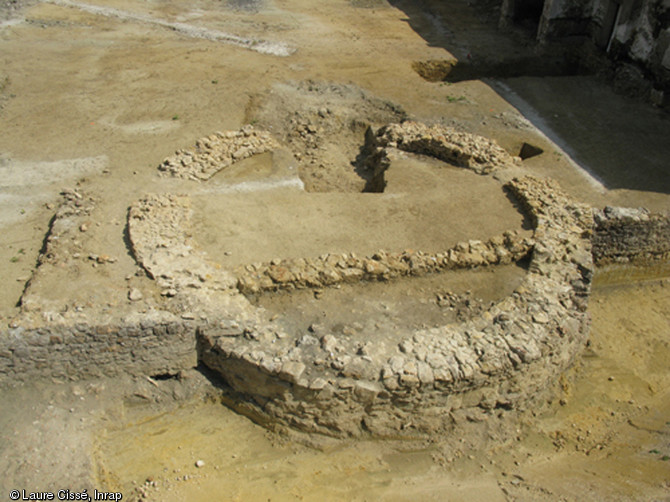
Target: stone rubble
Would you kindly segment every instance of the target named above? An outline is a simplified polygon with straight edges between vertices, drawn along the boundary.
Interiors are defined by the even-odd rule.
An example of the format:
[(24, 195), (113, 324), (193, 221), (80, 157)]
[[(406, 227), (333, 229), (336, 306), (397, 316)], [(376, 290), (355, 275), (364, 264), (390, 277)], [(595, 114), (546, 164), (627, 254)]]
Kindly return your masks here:
[(174, 155), (165, 159), (158, 168), (161, 173), (175, 177), (197, 181), (206, 181), (220, 171), (236, 162), (250, 157), (254, 155), (271, 151), (279, 146), (268, 132), (256, 130), (252, 125), (247, 125), (237, 131), (217, 132), (209, 136), (198, 139), (193, 148), (177, 150)]
[[(37, 266), (21, 299), (22, 310), (29, 312), (50, 309), (35, 291), (34, 285), (39, 282), (41, 278), (55, 269), (64, 268), (68, 266), (82, 255), (83, 250), (81, 233), (86, 231), (89, 219), (96, 206), (96, 199), (91, 195), (75, 189), (66, 188), (61, 191), (62, 200), (52, 220), (45, 242), (44, 250), (38, 257)], [(113, 259), (106, 257), (103, 263), (111, 262)]]
[(500, 168), (515, 166), (515, 160), (502, 148), (490, 139), (470, 133), (460, 132), (452, 128), (440, 125), (428, 126), (424, 124), (411, 121), (406, 121), (398, 124), (391, 124), (384, 126), (367, 138), (374, 150), (371, 156), (375, 164), (380, 165), (384, 168), (388, 166), (385, 149), (394, 148), (407, 152), (431, 156), (448, 163), (469, 169), (479, 174), (488, 174)]
[(480, 315), (489, 307), (481, 300), (477, 298), (473, 298), (469, 290), (464, 294), (456, 294), (450, 291), (447, 291), (436, 294), (436, 302), (438, 306), (454, 311), (457, 319), (461, 322), (465, 321), (476, 315)]
[(165, 296), (175, 296), (179, 290), (205, 288), (215, 290), (229, 289), (235, 285), (235, 281), (231, 274), (206, 261), (203, 253), (196, 250), (187, 232), (190, 215), (190, 199), (186, 196), (168, 195), (150, 195), (136, 202), (130, 209), (128, 216), (128, 232), (137, 260), (165, 292)]
[[(149, 375), (171, 373), (202, 363), (222, 376), (248, 408), (267, 421), (334, 436), (431, 434), (448, 431), (461, 419), (479, 420), (512, 409), (527, 407), (546, 393), (583, 347), (590, 327), (587, 306), (595, 260), (603, 261), (642, 256), (668, 260), (668, 217), (631, 209), (609, 208), (599, 211), (573, 201), (552, 181), (528, 176), (514, 179), (505, 186), (530, 216), (535, 230), (531, 239), (511, 231), (484, 241), (466, 241), (440, 253), (379, 251), (368, 258), (349, 253), (288, 260), (284, 259), (227, 270), (207, 259), (190, 237), (190, 198), (176, 195), (147, 195), (132, 205), (128, 213), (128, 233), (134, 257), (158, 286), (160, 306), (147, 302), (150, 293), (131, 286), (128, 305), (112, 313), (92, 310), (90, 314), (41, 312), (39, 296), (29, 285), (22, 299), (25, 321), (0, 334), (0, 382), (38, 378), (77, 378), (125, 373)], [(430, 328), (408, 329), (397, 343), (389, 344), (362, 330), (333, 333), (315, 322), (305, 333), (288, 333), (243, 295), (311, 287), (316, 292), (345, 282), (376, 281), (520, 261), (530, 255), (528, 274), (512, 295), (489, 306), (479, 305), (472, 315), (459, 317), (460, 322)], [(369, 162), (382, 171), (391, 149), (431, 155), (483, 174), (512, 165), (515, 160), (488, 139), (406, 121), (384, 127), (367, 137), (374, 147)], [(225, 164), (274, 147), (269, 138), (248, 128), (240, 132), (215, 135), (189, 155), (183, 152), (164, 165), (166, 172), (189, 179), (206, 180)], [(55, 216), (33, 280), (53, 267), (65, 264), (81, 253), (80, 240), (95, 205), (93, 197), (68, 189)], [(84, 253), (94, 265), (115, 262), (105, 255)], [(446, 293), (436, 300), (457, 307), (460, 299)], [(223, 154), (215, 160), (214, 150)]]
[(386, 281), (405, 276), (420, 276), (445, 270), (477, 267), (516, 262), (527, 256), (533, 245), (532, 240), (521, 236), (517, 231), (508, 231), (485, 241), (473, 240), (459, 243), (452, 248), (440, 253), (425, 253), (420, 251), (406, 250), (402, 252), (389, 252), (381, 250), (369, 257), (358, 257), (355, 253), (329, 254), (314, 258), (287, 259), (238, 267), (234, 272), (238, 280), (237, 287), (242, 293), (251, 294), (267, 291), (318, 288), (362, 281)]

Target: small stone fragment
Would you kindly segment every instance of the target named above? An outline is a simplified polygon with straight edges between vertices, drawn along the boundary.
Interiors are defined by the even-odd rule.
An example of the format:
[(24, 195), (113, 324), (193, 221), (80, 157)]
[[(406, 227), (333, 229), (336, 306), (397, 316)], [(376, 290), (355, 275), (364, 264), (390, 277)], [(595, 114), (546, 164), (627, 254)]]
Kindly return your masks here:
[(310, 383), (309, 388), (312, 390), (322, 390), (327, 385), (327, 381), (322, 378), (319, 377), (314, 380)]
[(336, 349), (337, 345), (337, 338), (330, 334), (326, 334), (321, 339), (321, 346), (324, 351), (328, 352), (332, 352)]
[(533, 319), (535, 323), (542, 324), (547, 324), (549, 321), (549, 317), (544, 313), (540, 312), (533, 315)]
[(304, 364), (299, 362), (289, 361), (284, 364), (280, 373), (280, 377), (292, 382), (296, 383), (303, 373), (306, 368)]

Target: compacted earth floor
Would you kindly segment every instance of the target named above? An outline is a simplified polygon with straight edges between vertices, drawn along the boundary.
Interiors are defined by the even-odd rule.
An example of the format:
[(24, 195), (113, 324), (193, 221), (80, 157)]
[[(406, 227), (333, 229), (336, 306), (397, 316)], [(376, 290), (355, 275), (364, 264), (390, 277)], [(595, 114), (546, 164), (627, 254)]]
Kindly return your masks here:
[[(76, 287), (42, 278), (42, 286), (76, 309), (127, 302), (128, 285), (151, 291), (151, 281), (139, 272), (124, 235), (128, 206), (147, 193), (201, 191), (194, 208), (197, 243), (223, 263), (233, 265), (288, 256), (315, 256), (336, 249), (370, 253), (381, 247), (448, 246), (469, 238), (485, 238), (506, 228), (528, 231), (527, 224), (490, 178), (454, 170), (440, 198), (430, 183), (411, 180), (431, 198), (398, 190), (368, 194), (358, 161), (367, 126), (405, 118), (446, 125), (492, 138), (514, 156), (528, 142), (544, 152), (522, 162), (518, 171), (556, 178), (573, 197), (596, 206), (615, 205), (669, 209), (666, 142), (670, 129), (668, 115), (612, 93), (593, 77), (520, 78), (506, 81), (428, 82), (415, 71), (417, 61), (447, 61), (486, 50), (489, 60), (503, 59), (520, 41), (506, 40), (463, 1), (420, 3), (344, 0), (315, 3), (304, 0), (88, 1), (51, 0), (42, 2), (0, 1), (0, 322), (7, 326), (15, 319), (62, 190), (75, 188), (96, 198), (96, 210), (82, 236), (81, 264), (71, 277)], [(271, 433), (237, 413), (220, 384), (196, 369), (177, 378), (70, 382), (36, 382), (0, 390), (0, 500), (12, 490), (106, 489), (124, 492), (124, 499), (173, 500), (415, 500), (664, 500), (670, 497), (670, 346), (670, 283), (635, 270), (615, 269), (599, 273), (590, 306), (593, 322), (591, 340), (551, 403), (520, 415), (517, 422), (464, 436), (461, 448), (448, 441), (366, 441), (351, 443)], [(505, 269), (331, 291), (258, 297), (252, 300), (296, 327), (328, 322), (331, 329), (363, 325), (370, 319), (387, 326), (441, 323), (508, 294), (524, 272), (522, 267)], [(161, 177), (156, 167), (171, 154), (216, 131), (236, 130), (248, 123), (266, 128), (296, 153), (297, 174), (306, 189), (266, 190), (267, 180), (276, 180), (264, 154), (211, 179), (212, 193), (203, 195), (203, 184)], [(408, 156), (407, 162), (430, 166), (432, 162)], [(535, 128), (546, 112), (545, 134)], [(566, 151), (597, 175), (591, 177)], [(628, 152), (627, 163), (611, 152)], [(103, 264), (89, 256), (112, 256)], [(595, 102), (597, 114), (583, 111)], [(525, 119), (503, 96), (529, 116)], [(588, 118), (588, 131), (576, 126)], [(480, 23), (468, 32), (464, 23)]]

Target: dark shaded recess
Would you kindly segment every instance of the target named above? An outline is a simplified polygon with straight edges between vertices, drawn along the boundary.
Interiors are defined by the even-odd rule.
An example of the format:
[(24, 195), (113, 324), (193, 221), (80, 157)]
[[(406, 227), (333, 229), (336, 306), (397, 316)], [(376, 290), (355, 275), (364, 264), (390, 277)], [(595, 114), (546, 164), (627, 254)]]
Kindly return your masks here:
[(516, 0), (514, 5), (513, 20), (515, 24), (533, 34), (537, 32), (544, 6), (544, 0)]
[(219, 372), (210, 368), (203, 363), (200, 356), (201, 347), (199, 350), (198, 356), (199, 362), (196, 370), (204, 376), (214, 388), (218, 390), (220, 394), (217, 396), (221, 404), (239, 415), (243, 416), (250, 420), (256, 424), (271, 430), (281, 430), (281, 425), (259, 412), (258, 410), (263, 408), (267, 402), (267, 399), (263, 400), (257, 399), (247, 394), (236, 391)]
[(540, 155), (545, 151), (538, 147), (528, 143), (524, 142), (521, 148), (519, 153), (519, 157), (524, 160)]
[(481, 61), (477, 63), (459, 62), (455, 65), (446, 77), (444, 81), (455, 82), (493, 78), (536, 77), (585, 75), (590, 72), (582, 66), (577, 58), (564, 55), (553, 56), (512, 58), (496, 62)]
[(123, 240), (128, 256), (131, 257), (146, 275), (148, 278), (155, 279), (152, 273), (148, 269), (147, 270), (140, 259), (136, 256), (130, 235), (130, 231), (129, 224), (130, 217), (129, 217), (131, 208), (128, 208), (126, 214), (126, 224), (123, 230)]
[(158, 381), (165, 381), (179, 378), (178, 374), (166, 373), (163, 373), (159, 374), (151, 375), (151, 379)]
[(386, 183), (384, 173), (388, 166), (382, 165), (376, 155), (375, 129), (369, 125), (365, 131), (365, 139), (355, 159), (351, 163), (356, 173), (366, 182), (362, 193), (383, 193), (386, 187)]
[(516, 0), (513, 19), (517, 22), (532, 22), (537, 25), (540, 20), (544, 6), (544, 0)]
[[(51, 235), (54, 224), (57, 218), (57, 213), (53, 213), (55, 214), (51, 217), (47, 226), (48, 229), (42, 241), (42, 244), (38, 253), (36, 263), (32, 270), (36, 270), (39, 266), (42, 259), (44, 258), (48, 259), (47, 252), (48, 244), (48, 240)], [(15, 307), (21, 307), (21, 300), (29, 287), (32, 279), (31, 277), (24, 285), (23, 289), (19, 298), (15, 304)]]
[(537, 222), (533, 220), (532, 214), (522, 203), (515, 195), (513, 191), (507, 186), (503, 186), (503, 191), (505, 195), (513, 207), (523, 216), (522, 227), (523, 230), (533, 230), (536, 226)]

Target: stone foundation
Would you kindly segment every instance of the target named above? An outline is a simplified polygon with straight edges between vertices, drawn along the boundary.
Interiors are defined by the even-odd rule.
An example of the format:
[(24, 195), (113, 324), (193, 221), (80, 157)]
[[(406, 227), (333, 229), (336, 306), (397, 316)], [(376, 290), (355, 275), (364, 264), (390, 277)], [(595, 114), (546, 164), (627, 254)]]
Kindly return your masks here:
[(255, 130), (252, 125), (248, 125), (238, 131), (219, 132), (197, 140), (194, 148), (178, 150), (173, 156), (166, 158), (159, 167), (160, 172), (176, 177), (196, 181), (207, 181), (218, 172), (236, 162), (264, 152), (270, 151), (278, 147), (278, 143), (267, 132)]
[(614, 263), (649, 264), (651, 262), (670, 261), (670, 217), (666, 214), (653, 214), (642, 208), (629, 208), (607, 207), (602, 210), (594, 210), (595, 230), (593, 240), (593, 250), (594, 260), (598, 266)]
[(575, 203), (561, 193), (553, 183), (532, 178), (525, 178), (511, 183), (509, 187), (530, 211), (536, 221), (535, 242), (529, 274), (513, 295), (498, 303), (479, 317), (465, 323), (409, 332), (397, 346), (375, 347), (374, 334), (365, 350), (357, 349), (349, 340), (332, 336), (294, 338), (268, 329), (219, 334), (216, 328), (200, 332), (198, 344), (200, 356), (204, 364), (221, 374), (231, 387), (255, 404), (258, 412), (282, 423), (310, 431), (333, 435), (356, 435), (367, 433), (384, 436), (433, 433), (449, 427), (454, 413), (486, 413), (486, 409), (523, 407), (536, 393), (546, 389), (570, 364), (587, 338), (589, 321), (586, 309), (593, 268), (590, 250), (591, 212), (589, 208)]
[(455, 129), (438, 125), (428, 126), (424, 124), (410, 121), (406, 121), (399, 124), (389, 124), (374, 132), (369, 130), (367, 140), (367, 147), (372, 151), (367, 162), (376, 170), (385, 170), (389, 164), (388, 153), (394, 149), (430, 156), (457, 166), (470, 169), (479, 174), (489, 174), (498, 169), (509, 167), (515, 165), (515, 160), (502, 148), (493, 141), (478, 135), (456, 131)]
[(237, 287), (244, 294), (255, 294), (259, 292), (328, 287), (344, 283), (352, 283), (362, 281), (385, 281), (408, 276), (419, 276), (449, 270), (471, 268), (481, 266), (502, 265), (520, 261), (528, 255), (532, 247), (532, 242), (528, 239), (522, 238), (517, 231), (509, 231), (485, 241), (473, 240), (459, 243), (452, 248), (440, 253), (426, 253), (419, 251), (388, 252), (382, 250), (369, 257), (358, 257), (355, 253), (329, 254), (313, 259), (282, 260), (240, 267), (235, 270), (235, 274), (238, 279)]
[(72, 324), (52, 325), (11, 329), (0, 334), (0, 382), (6, 383), (39, 379), (51, 379), (76, 380), (103, 376), (175, 374), (181, 370), (192, 368), (197, 364), (195, 336), (196, 323), (187, 321), (165, 311), (142, 315), (135, 314), (122, 318), (112, 318), (90, 322), (83, 321)]
[[(445, 432), (460, 420), (477, 420), (530, 405), (550, 389), (579, 353), (589, 334), (587, 306), (594, 264), (642, 258), (667, 259), (670, 240), (668, 218), (637, 210), (610, 208), (598, 212), (569, 198), (553, 181), (526, 176), (504, 185), (530, 216), (534, 230), (530, 240), (511, 230), (486, 241), (467, 241), (438, 253), (384, 250), (364, 258), (349, 253), (249, 265), (229, 270), (211, 261), (198, 247), (190, 232), (190, 197), (167, 194), (146, 196), (132, 205), (128, 213), (128, 234), (134, 257), (159, 288), (161, 303), (151, 308), (133, 308), (132, 303), (122, 312), (45, 312), (35, 286), (50, 267), (65, 268), (73, 253), (64, 251), (93, 209), (94, 199), (69, 191), (55, 218), (38, 268), (24, 295), (24, 317), (0, 335), (0, 383), (40, 378), (83, 378), (123, 374), (173, 374), (201, 363), (220, 375), (239, 397), (265, 421), (334, 436), (411, 436)], [(411, 330), (390, 342), (373, 331), (354, 337), (334, 333), (288, 332), (243, 295), (306, 288), (322, 288), (363, 281), (391, 281), (400, 277), (442, 273), (448, 270), (505, 264), (530, 257), (526, 277), (512, 294), (464, 322)], [(382, 175), (396, 150), (432, 155), (483, 174), (513, 165), (514, 159), (486, 139), (410, 122), (386, 126), (368, 138), (371, 165)], [(228, 138), (236, 144), (239, 133)]]

